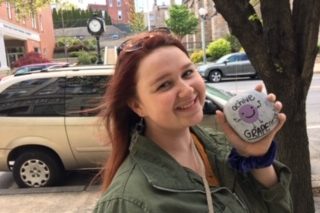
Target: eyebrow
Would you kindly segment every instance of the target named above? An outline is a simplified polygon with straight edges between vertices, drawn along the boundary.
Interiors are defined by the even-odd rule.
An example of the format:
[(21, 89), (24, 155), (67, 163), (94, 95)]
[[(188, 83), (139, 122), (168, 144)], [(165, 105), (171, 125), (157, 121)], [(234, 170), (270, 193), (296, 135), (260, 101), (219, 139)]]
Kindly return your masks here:
[[(171, 75), (171, 73), (166, 73), (158, 77), (154, 80), (153, 79), (153, 84), (155, 84), (157, 82), (161, 81), (161, 80), (166, 78), (166, 77)], [(194, 63), (189, 62), (191, 63), (184, 64), (186, 65), (181, 66), (180, 70), (184, 70), (194, 65), (192, 64)]]

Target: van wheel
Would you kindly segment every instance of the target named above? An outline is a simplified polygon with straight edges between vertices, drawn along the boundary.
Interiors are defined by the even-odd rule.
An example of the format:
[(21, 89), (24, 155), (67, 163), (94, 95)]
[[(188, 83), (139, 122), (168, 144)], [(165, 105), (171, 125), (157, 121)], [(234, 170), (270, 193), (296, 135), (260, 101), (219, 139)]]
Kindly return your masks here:
[(221, 81), (222, 75), (220, 71), (218, 70), (213, 70), (209, 73), (208, 78), (208, 80), (211, 82), (216, 83)]
[(13, 168), (13, 177), (15, 181), (19, 187), (39, 187), (50, 186), (58, 184), (62, 180), (64, 172), (62, 167), (59, 161), (53, 154), (46, 152), (41, 152), (37, 150), (28, 150), (19, 155), (15, 161)]

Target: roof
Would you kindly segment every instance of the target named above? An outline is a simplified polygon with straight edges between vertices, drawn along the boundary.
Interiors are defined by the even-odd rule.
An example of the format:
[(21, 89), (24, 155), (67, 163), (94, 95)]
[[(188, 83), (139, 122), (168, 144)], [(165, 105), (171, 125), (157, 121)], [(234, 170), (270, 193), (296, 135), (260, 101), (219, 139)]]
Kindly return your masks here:
[[(87, 27), (75, 27), (71, 28), (62, 28), (56, 29), (54, 30), (56, 38), (57, 37), (92, 37), (92, 35), (88, 33)], [(106, 25), (104, 34), (101, 36), (105, 35), (105, 36), (117, 34), (120, 35), (126, 33), (124, 32), (118, 28), (112, 25)]]
[(113, 75), (114, 71), (114, 66), (108, 65), (97, 65), (95, 66), (80, 66), (61, 68), (54, 69), (46, 72), (36, 72), (24, 75), (21, 75), (13, 77), (9, 76), (6, 80), (2, 81), (0, 81), (0, 92), (5, 89), (9, 86), (17, 82), (21, 82), (21, 81), (33, 79), (48, 78), (54, 77), (73, 76), (77, 76), (98, 75)]

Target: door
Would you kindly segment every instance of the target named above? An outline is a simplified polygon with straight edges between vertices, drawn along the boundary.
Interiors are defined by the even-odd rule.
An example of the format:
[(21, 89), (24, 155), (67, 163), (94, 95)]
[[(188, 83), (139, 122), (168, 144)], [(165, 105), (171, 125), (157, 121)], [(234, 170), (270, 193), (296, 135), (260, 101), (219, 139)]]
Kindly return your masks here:
[(66, 99), (66, 111), (65, 124), (68, 138), (75, 157), (78, 162), (80, 167), (95, 167), (100, 166), (104, 163), (109, 151), (110, 151), (109, 147), (105, 144), (108, 139), (103, 127), (99, 124), (99, 120), (97, 116), (97, 110), (91, 110), (99, 105), (101, 99), (105, 91), (107, 77), (104, 75), (96, 75), (92, 76), (84, 75), (82, 76), (71, 76), (67, 77), (66, 90), (65, 89)]
[(239, 55), (239, 64), (241, 64), (241, 70), (242, 68), (241, 74), (244, 75), (255, 75), (255, 70), (252, 65), (246, 54), (243, 54)]

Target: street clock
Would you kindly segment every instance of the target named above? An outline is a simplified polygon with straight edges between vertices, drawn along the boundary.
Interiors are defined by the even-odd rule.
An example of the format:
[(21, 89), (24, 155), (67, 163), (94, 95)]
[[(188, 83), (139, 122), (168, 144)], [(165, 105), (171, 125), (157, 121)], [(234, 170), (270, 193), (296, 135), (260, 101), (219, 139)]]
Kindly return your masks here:
[(105, 30), (104, 21), (101, 17), (95, 16), (94, 16), (88, 20), (87, 25), (88, 32), (92, 35), (96, 36), (100, 36)]

